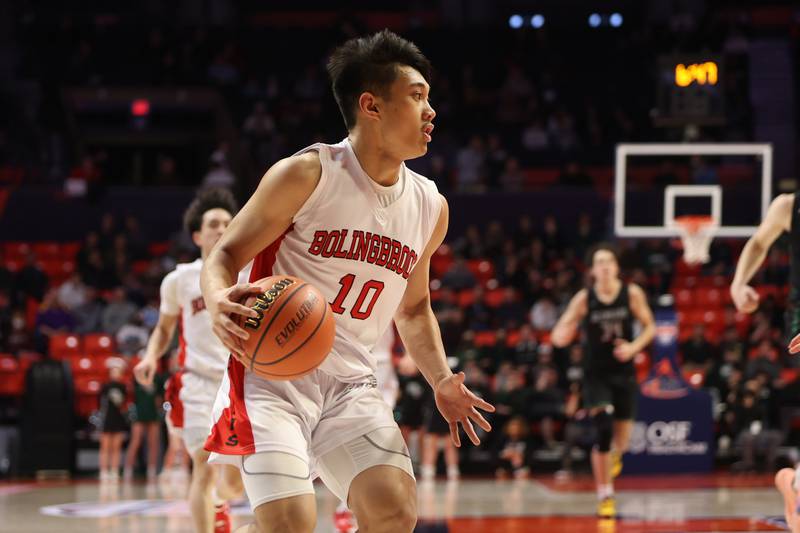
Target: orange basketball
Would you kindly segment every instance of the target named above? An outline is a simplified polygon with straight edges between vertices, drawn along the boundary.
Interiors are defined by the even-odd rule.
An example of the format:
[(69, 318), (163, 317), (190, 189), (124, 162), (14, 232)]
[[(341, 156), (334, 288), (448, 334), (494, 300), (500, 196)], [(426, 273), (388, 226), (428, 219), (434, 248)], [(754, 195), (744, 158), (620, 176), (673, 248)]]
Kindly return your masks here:
[(251, 335), (243, 343), (245, 355), (240, 360), (247, 368), (265, 379), (276, 380), (291, 380), (304, 376), (318, 367), (332, 349), (335, 329), (335, 319), (324, 296), (316, 287), (296, 277), (279, 275), (264, 278), (253, 283), (264, 291), (256, 295), (249, 295), (242, 304), (259, 312), (259, 317), (251, 318), (238, 315), (237, 323)]

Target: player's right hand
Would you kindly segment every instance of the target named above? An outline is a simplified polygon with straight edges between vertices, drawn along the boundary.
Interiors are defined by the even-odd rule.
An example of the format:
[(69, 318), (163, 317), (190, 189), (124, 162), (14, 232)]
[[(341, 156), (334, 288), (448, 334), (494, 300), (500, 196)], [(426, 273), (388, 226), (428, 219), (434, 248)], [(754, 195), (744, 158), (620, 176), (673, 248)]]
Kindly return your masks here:
[(758, 309), (760, 298), (759, 294), (750, 285), (732, 285), (730, 290), (732, 298), (736, 308), (739, 312), (752, 313)]
[(144, 357), (133, 369), (134, 377), (139, 384), (143, 386), (148, 386), (152, 384), (157, 365), (156, 361), (148, 357)]
[(794, 355), (800, 352), (800, 333), (797, 333), (791, 341), (788, 346), (789, 353)]
[(239, 357), (243, 357), (243, 348), (241, 342), (249, 337), (249, 333), (235, 323), (231, 315), (239, 315), (256, 318), (258, 316), (257, 312), (239, 303), (249, 294), (258, 294), (263, 291), (256, 285), (247, 283), (234, 285), (226, 289), (222, 289), (211, 294), (206, 300), (206, 305), (211, 316), (213, 332), (231, 353)]

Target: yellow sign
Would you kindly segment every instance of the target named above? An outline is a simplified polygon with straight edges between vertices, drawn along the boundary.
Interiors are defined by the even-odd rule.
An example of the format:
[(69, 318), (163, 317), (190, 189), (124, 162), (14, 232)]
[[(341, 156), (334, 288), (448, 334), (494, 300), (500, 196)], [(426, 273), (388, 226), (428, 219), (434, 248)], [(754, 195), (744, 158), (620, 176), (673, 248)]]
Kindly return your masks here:
[(675, 84), (680, 87), (686, 87), (695, 82), (700, 85), (716, 85), (718, 81), (718, 67), (716, 63), (712, 61), (702, 63), (685, 65), (681, 63), (675, 67)]

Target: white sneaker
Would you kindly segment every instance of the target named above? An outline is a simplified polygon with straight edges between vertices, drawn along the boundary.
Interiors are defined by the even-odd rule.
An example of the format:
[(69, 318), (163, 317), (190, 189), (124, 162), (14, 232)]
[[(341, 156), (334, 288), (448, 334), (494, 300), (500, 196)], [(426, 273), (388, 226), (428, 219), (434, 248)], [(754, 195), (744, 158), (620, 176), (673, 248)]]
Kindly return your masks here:
[(423, 465), (421, 468), (421, 479), (425, 481), (432, 481), (435, 477), (435, 466), (429, 465)]

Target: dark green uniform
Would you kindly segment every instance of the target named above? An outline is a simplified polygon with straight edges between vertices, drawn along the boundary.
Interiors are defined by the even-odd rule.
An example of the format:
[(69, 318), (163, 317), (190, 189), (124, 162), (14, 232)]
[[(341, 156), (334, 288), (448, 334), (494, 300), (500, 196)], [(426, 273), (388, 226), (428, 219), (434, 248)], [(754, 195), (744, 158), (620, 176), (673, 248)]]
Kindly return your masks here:
[(159, 422), (162, 412), (160, 401), (157, 405), (157, 398), (163, 396), (164, 375), (157, 373), (151, 386), (144, 387), (137, 382), (134, 383), (134, 404), (132, 407), (132, 419), (136, 422)]
[(621, 362), (615, 358), (613, 353), (616, 339), (622, 339), (629, 342), (633, 340), (633, 315), (630, 307), (628, 286), (623, 284), (616, 299), (611, 304), (605, 304), (599, 300), (593, 288), (589, 289), (587, 306), (588, 311), (583, 321), (584, 334), (584, 372), (583, 403), (588, 408), (610, 405), (614, 408), (613, 418), (620, 420), (634, 419), (638, 386), (636, 380), (633, 361)]

